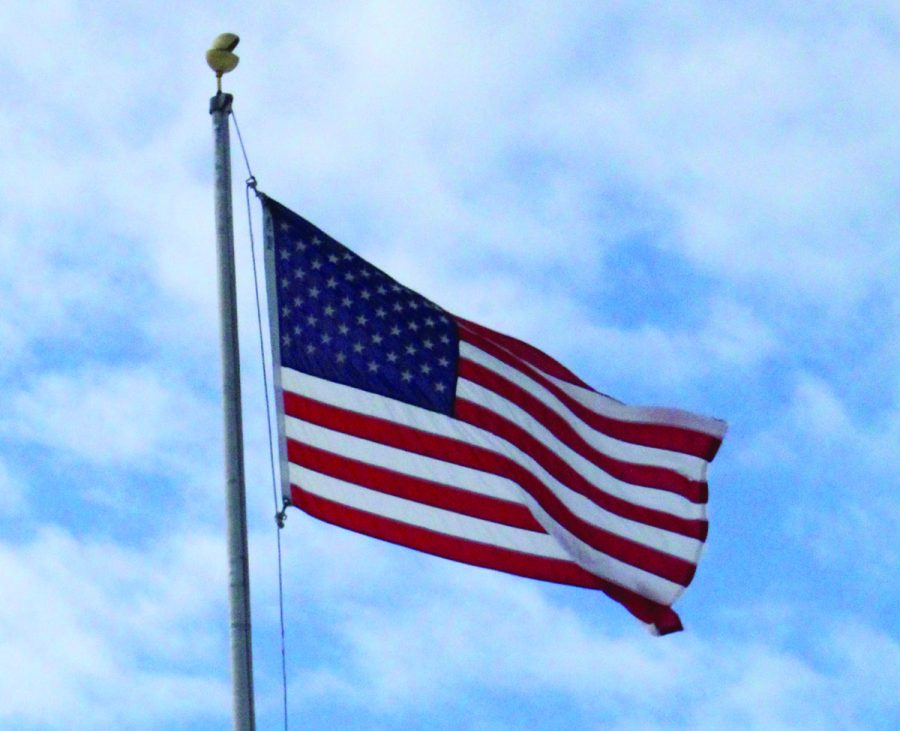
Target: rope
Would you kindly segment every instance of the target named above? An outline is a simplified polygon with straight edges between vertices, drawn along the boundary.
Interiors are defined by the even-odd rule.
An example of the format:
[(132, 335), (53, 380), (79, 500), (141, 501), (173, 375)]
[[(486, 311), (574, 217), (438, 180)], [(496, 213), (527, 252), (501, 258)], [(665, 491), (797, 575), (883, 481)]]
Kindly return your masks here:
[(248, 174), (245, 184), (245, 194), (251, 251), (253, 277), (255, 293), (257, 322), (265, 399), (272, 489), (275, 508), (277, 559), (281, 661), (283, 697), (283, 721), (284, 731), (288, 731), (288, 705), (283, 581), (283, 570), (281, 533), (286, 517), (287, 500), (279, 500), (277, 483), (272, 426), (272, 414), (266, 365), (262, 318), (262, 312), (255, 242), (252, 222), (251, 189), (259, 197), (256, 179), (252, 172), (237, 120), (232, 109), (231, 114)]
[[(237, 119), (233, 109), (229, 111), (234, 124), (240, 147), (247, 170), (248, 176), (246, 183), (248, 187), (252, 187), (256, 192), (256, 181), (255, 177), (252, 173), (251, 168), (241, 134)], [(251, 249), (253, 246), (252, 226), (250, 227)], [(254, 259), (254, 282), (257, 282), (255, 274), (256, 272), (255, 257)], [(259, 299), (257, 296), (257, 310), (259, 314)], [(248, 213), (249, 211), (249, 191), (247, 191), (248, 205)], [(260, 325), (260, 337), (262, 340), (262, 331)]]

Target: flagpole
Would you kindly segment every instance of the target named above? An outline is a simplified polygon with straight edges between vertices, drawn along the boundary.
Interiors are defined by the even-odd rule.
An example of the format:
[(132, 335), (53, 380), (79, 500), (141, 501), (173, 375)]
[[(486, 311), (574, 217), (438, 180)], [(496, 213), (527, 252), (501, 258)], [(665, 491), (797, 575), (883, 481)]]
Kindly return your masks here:
[(223, 395), (226, 489), (227, 544), (229, 568), (230, 632), (233, 699), (232, 731), (255, 731), (247, 525), (243, 448), (239, 352), (236, 299), (229, 129), (229, 119), (233, 96), (221, 92), (221, 76), (235, 67), (239, 59), (232, 52), (239, 40), (234, 34), (223, 34), (217, 37), (207, 55), (207, 61), (217, 74), (217, 94), (211, 98), (209, 107), (213, 125), (215, 157), (215, 204)]

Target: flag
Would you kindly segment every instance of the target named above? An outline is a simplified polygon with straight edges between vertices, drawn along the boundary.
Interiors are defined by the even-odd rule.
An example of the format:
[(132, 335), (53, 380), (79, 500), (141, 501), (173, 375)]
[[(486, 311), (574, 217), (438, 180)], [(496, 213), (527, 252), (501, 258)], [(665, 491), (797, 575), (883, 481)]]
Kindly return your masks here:
[(598, 392), (538, 348), (452, 314), (398, 282), (295, 213), (264, 196), (267, 271), (284, 495), (287, 501), (311, 515), (338, 526), (449, 559), (542, 580), (600, 589), (660, 635), (682, 629), (672, 604), (692, 580), (707, 533), (707, 468), (725, 435), (725, 422), (673, 409), (631, 407)]

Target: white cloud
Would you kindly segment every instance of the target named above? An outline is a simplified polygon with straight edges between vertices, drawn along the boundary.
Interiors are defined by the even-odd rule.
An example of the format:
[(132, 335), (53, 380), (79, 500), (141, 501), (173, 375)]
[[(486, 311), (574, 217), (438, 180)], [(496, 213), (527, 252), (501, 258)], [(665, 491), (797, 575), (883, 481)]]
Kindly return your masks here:
[[(94, 509), (81, 469), (135, 476), (158, 470), (177, 486), (193, 514), (218, 508), (218, 423), (207, 364), (215, 357), (215, 301), (209, 122), (204, 108), (214, 85), (201, 56), (221, 29), (242, 33), (242, 65), (227, 79), (262, 186), (439, 303), (545, 347), (603, 390), (610, 379), (667, 403), (731, 384), (737, 374), (769, 379), (736, 435), (753, 441), (728, 464), (776, 486), (821, 480), (821, 490), (792, 490), (798, 510), (770, 538), (804, 542), (810, 569), (839, 559), (864, 602), (874, 575), (884, 592), (900, 560), (889, 540), (898, 517), (894, 483), (900, 427), (895, 345), (845, 358), (857, 341), (848, 324), (864, 320), (888, 342), (897, 325), (891, 306), (899, 262), (894, 180), (900, 63), (892, 45), (898, 17), (890, 4), (724, 8), (716, 2), (644, 9), (632, 3), (520, 6), (438, 3), (189, 7), (172, 17), (151, 3), (82, 5), (61, 1), (3, 6), (0, 41), (7, 105), (0, 112), (3, 214), (0, 223), (0, 376), (3, 438), (50, 446), (70, 460), (73, 491)], [(769, 633), (742, 640), (702, 632), (663, 642), (597, 628), (590, 610), (567, 610), (524, 583), (449, 568), (404, 600), (408, 576), (426, 565), (305, 521), (293, 557), (312, 604), (289, 606), (289, 627), (312, 621), (349, 653), (299, 672), (317, 703), (328, 694), (396, 719), (415, 690), (423, 713), (472, 700), (490, 728), (504, 725), (479, 698), (482, 687), (515, 704), (523, 689), (608, 728), (863, 727), (898, 714), (889, 697), (867, 690), (897, 674), (895, 626), (822, 629), (822, 648), (797, 651)], [(51, 727), (162, 726), (197, 717), (222, 722), (222, 679), (171, 660), (213, 652), (219, 630), (204, 633), (213, 589), (220, 591), (216, 540), (181, 536), (168, 503), (148, 506), (147, 522), (173, 532), (142, 551), (52, 530), (0, 551), (3, 575), (23, 599), (3, 604), (2, 666), (23, 669), (0, 680), (0, 718)], [(658, 265), (652, 274), (683, 278), (688, 294), (667, 313), (645, 305), (623, 326), (603, 296), (620, 279), (613, 263), (635, 237), (662, 251), (678, 271)], [(41, 464), (13, 464), (0, 464), (0, 515), (33, 511), (21, 475), (44, 478)], [(255, 588), (271, 625), (271, 565), (255, 556)], [(244, 248), (238, 252), (241, 309), (253, 319)], [(247, 459), (254, 477), (263, 473), (257, 436)], [(126, 709), (128, 687), (142, 686), (146, 704)], [(860, 394), (872, 383), (884, 392), (876, 409)], [(787, 619), (791, 626), (823, 624), (816, 613)], [(242, 199), (235, 197), (239, 246), (244, 239)], [(828, 355), (834, 341), (847, 339), (845, 352)], [(244, 177), (235, 146), (235, 180)], [(671, 718), (673, 697), (685, 710)]]
[(569, 84), (569, 102), (547, 101), (539, 122), (553, 146), (572, 159), (590, 142), (614, 172), (647, 191), (671, 216), (679, 232), (673, 243), (697, 265), (736, 282), (779, 282), (796, 297), (830, 305), (856, 301), (865, 291), (884, 282), (885, 272), (875, 265), (881, 251), (872, 227), (888, 231), (897, 221), (890, 204), (891, 164), (900, 154), (891, 132), (898, 108), (895, 99), (886, 100), (882, 90), (896, 85), (900, 64), (878, 19), (872, 13), (833, 11), (814, 23), (807, 17), (785, 25), (767, 13), (726, 12), (716, 5), (697, 4), (690, 9), (655, 10), (641, 17), (643, 24), (629, 29), (620, 62), (583, 83)]
[(815, 440), (837, 441), (846, 438), (854, 429), (844, 405), (825, 381), (815, 377), (804, 377), (797, 383), (791, 407), (791, 418), (799, 433)]
[[(350, 583), (343, 596), (328, 598), (329, 613), (338, 617), (335, 638), (341, 649), (341, 666), (311, 667), (293, 677), (299, 715), (307, 705), (349, 703), (375, 711), (384, 720), (450, 713), (464, 706), (469, 715), (490, 719), (490, 698), (500, 693), (508, 698), (544, 697), (566, 698), (574, 716), (612, 722), (615, 728), (717, 729), (735, 725), (748, 729), (837, 728), (860, 726), (900, 711), (890, 693), (866, 693), (875, 673), (891, 678), (900, 671), (897, 641), (852, 621), (831, 621), (817, 627), (816, 654), (811, 658), (764, 633), (755, 613), (748, 621), (746, 638), (705, 635), (690, 630), (683, 635), (661, 639), (645, 636), (635, 624), (631, 633), (617, 635), (550, 599), (533, 584), (485, 572), (429, 564), (430, 573), (408, 584), (408, 598), (401, 602), (361, 603), (352, 598), (356, 582)], [(871, 659), (852, 639), (857, 635), (882, 648)], [(791, 625), (796, 633), (803, 618), (794, 612)]]
[(4, 460), (0, 458), (0, 517), (15, 517), (25, 511), (28, 503), (25, 487), (12, 473)]
[(896, 450), (889, 449), (887, 445), (896, 444), (900, 431), (900, 398), (886, 389), (880, 393), (878, 410), (861, 412), (855, 408), (848, 394), (841, 393), (838, 387), (820, 377), (800, 370), (794, 376), (791, 397), (782, 422), (773, 424), (772, 430), (780, 431), (783, 438), (789, 437), (799, 451), (810, 448), (825, 449), (839, 457), (850, 454), (855, 456), (859, 468), (880, 472), (892, 473), (898, 463)]
[(12, 671), (0, 676), (0, 720), (4, 725), (67, 729), (114, 727), (144, 728), (197, 718), (223, 719), (229, 708), (227, 680), (203, 667), (223, 667), (220, 655), (227, 653), (218, 623), (224, 624), (219, 598), (225, 596), (225, 563), (221, 542), (207, 534), (175, 535), (143, 551), (100, 540), (80, 540), (57, 527), (44, 528), (24, 544), (0, 544), (0, 567), (6, 596), (15, 600), (0, 603), (0, 665)]
[(621, 383), (632, 388), (639, 384), (643, 392), (662, 398), (692, 383), (702, 382), (717, 373), (730, 373), (755, 369), (776, 357), (783, 346), (773, 328), (750, 308), (728, 298), (713, 299), (698, 317), (699, 322), (675, 326), (646, 322), (629, 325), (614, 324), (587, 303), (574, 302), (561, 286), (546, 286), (537, 298), (517, 278), (494, 275), (493, 280), (478, 279), (467, 285), (454, 285), (450, 290), (454, 298), (466, 306), (459, 314), (535, 344), (571, 367), (595, 387), (605, 391), (608, 383)]
[(788, 376), (792, 385), (784, 410), (775, 414), (770, 424), (739, 446), (738, 462), (752, 474), (764, 474), (773, 463), (792, 481), (786, 494), (776, 500), (785, 512), (779, 517), (789, 541), (801, 543), (809, 557), (823, 570), (841, 573), (844, 579), (852, 575), (857, 583), (875, 588), (895, 575), (900, 565), (900, 551), (893, 536), (900, 513), (900, 501), (892, 485), (899, 464), (896, 446), (900, 437), (900, 403), (888, 392), (879, 413), (858, 412), (847, 397), (823, 378), (801, 371)]
[(213, 407), (199, 399), (186, 384), (166, 377), (165, 373), (143, 366), (117, 368), (98, 364), (91, 367), (84, 367), (73, 373), (61, 372), (41, 374), (24, 389), (10, 397), (7, 414), (0, 424), (7, 435), (71, 453), (84, 460), (104, 465), (129, 465), (134, 468), (176, 464), (205, 445)]

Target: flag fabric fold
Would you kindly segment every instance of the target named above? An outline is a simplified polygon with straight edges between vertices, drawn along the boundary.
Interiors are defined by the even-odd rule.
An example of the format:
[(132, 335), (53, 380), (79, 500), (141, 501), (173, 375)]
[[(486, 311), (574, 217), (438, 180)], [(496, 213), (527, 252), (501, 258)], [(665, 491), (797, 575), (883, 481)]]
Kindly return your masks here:
[(707, 469), (727, 429), (724, 422), (674, 409), (631, 407), (596, 391), (555, 360), (531, 345), (454, 315), (402, 285), (284, 206), (263, 196), (269, 301), (284, 495), (289, 502), (313, 516), (348, 529), (453, 560), (548, 581), (600, 589), (660, 635), (682, 629), (672, 605), (693, 578), (707, 532)]

